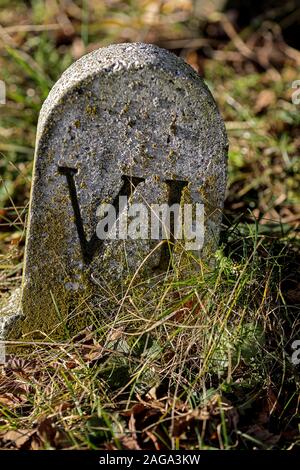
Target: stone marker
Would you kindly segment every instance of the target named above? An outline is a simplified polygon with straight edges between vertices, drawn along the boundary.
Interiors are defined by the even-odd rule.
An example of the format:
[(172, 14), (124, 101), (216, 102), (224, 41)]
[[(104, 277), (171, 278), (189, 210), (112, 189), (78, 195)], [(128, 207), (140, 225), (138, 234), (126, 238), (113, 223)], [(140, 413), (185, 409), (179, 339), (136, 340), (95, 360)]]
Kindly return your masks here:
[(203, 203), (205, 214), (205, 235), (203, 248), (194, 250), (196, 254), (207, 259), (216, 247), (226, 184), (227, 142), (225, 127), (209, 90), (194, 70), (182, 60), (165, 50), (147, 44), (119, 44), (100, 49), (80, 59), (65, 72), (53, 88), (43, 106), (39, 119), (23, 281), (19, 315), (7, 307), (0, 314), (0, 328), (3, 336), (18, 337), (29, 331), (46, 331), (59, 336), (62, 332), (56, 325), (67, 318), (70, 329), (75, 331), (82, 319), (82, 311), (100, 307), (108, 296), (122, 294), (136, 269), (145, 278), (163, 272), (170, 264), (170, 245), (154, 240), (133, 240), (129, 239), (101, 240), (97, 235), (102, 216), (99, 211), (100, 204), (111, 204), (117, 216), (123, 213), (118, 204), (118, 197), (130, 197), (130, 203), (161, 204)]

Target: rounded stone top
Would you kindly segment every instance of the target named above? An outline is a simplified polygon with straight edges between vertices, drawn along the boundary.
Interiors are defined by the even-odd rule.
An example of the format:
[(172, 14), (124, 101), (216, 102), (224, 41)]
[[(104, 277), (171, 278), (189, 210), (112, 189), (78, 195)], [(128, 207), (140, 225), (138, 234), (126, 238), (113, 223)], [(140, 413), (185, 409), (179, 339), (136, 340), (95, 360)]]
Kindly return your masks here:
[[(114, 44), (94, 51), (84, 56), (78, 60), (67, 69), (53, 87), (43, 105), (40, 114), (37, 132), (37, 143), (53, 111), (61, 104), (63, 99), (71, 94), (74, 90), (89, 84), (96, 77), (103, 74), (107, 76), (111, 76), (129, 73), (143, 69), (150, 71), (160, 71), (168, 74), (175, 80), (186, 80), (192, 83), (194, 87), (199, 89), (209, 103), (211, 108), (211, 112), (215, 114), (219, 125), (224, 138), (225, 146), (227, 145), (226, 135), (224, 125), (210, 92), (201, 77), (195, 72), (193, 68), (182, 59), (170, 52), (155, 45), (140, 43), (123, 43), (121, 44)], [(147, 82), (147, 77), (145, 74), (145, 82)]]

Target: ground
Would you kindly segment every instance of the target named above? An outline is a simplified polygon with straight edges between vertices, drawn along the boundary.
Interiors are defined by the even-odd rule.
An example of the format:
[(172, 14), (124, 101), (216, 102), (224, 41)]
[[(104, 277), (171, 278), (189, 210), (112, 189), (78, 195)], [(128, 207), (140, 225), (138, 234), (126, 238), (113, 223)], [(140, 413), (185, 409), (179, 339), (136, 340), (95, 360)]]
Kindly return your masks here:
[(7, 84), (7, 104), (0, 107), (0, 294), (3, 298), (20, 285), (36, 127), (39, 110), (52, 85), (69, 65), (86, 52), (113, 42), (136, 41), (152, 42), (179, 54), (202, 75), (211, 90), (225, 121), (230, 143), (227, 196), (223, 216), (222, 233), (214, 268), (203, 265), (198, 273), (182, 281), (174, 271), (161, 282), (161, 293), (150, 305), (130, 292), (114, 322), (101, 325), (96, 321), (78, 335), (57, 343), (48, 338), (42, 343), (31, 344), (31, 349), (19, 348), (0, 369), (0, 449), (66, 448), (71, 449), (296, 449), (300, 446), (299, 423), (299, 363), (295, 342), (300, 340), (299, 231), (300, 207), (299, 184), (299, 105), (292, 100), (294, 81), (300, 78), (300, 52), (283, 41), (284, 21), (279, 24), (274, 17), (257, 21), (239, 31), (230, 15), (209, 11), (195, 13), (190, 0), (164, 1), (54, 1), (38, 0), (26, 1), (0, 0), (0, 78)]

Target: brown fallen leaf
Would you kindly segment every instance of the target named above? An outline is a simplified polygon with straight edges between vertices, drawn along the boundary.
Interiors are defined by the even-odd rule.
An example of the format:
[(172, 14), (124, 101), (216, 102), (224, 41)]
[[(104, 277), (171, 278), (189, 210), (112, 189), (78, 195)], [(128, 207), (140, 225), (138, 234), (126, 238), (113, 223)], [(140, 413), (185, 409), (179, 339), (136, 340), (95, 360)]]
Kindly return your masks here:
[(17, 394), (19, 395), (12, 393), (5, 393), (0, 395), (0, 404), (7, 406), (11, 408), (17, 408), (24, 405), (28, 400), (28, 395), (26, 394)]
[(78, 59), (84, 54), (85, 50), (85, 46), (81, 38), (75, 38), (73, 42), (71, 47), (71, 51), (72, 57), (76, 60)]
[(32, 439), (31, 441), (30, 450), (39, 450), (43, 448), (43, 445), (40, 439), (35, 434)]
[(94, 326), (90, 325), (83, 330), (72, 338), (72, 342), (77, 345), (76, 343), (85, 344), (93, 344), (94, 334), (93, 327)]
[(20, 377), (27, 379), (34, 375), (34, 374), (38, 369), (37, 362), (34, 360), (30, 360), (16, 357), (12, 356), (14, 357), (9, 357), (5, 365), (4, 371), (6, 376), (12, 376), (12, 375)]
[(199, 57), (197, 53), (197, 51), (193, 50), (189, 52), (188, 53), (185, 58), (185, 60), (195, 71), (199, 73), (200, 72), (199, 61)]
[(20, 449), (24, 447), (29, 441), (33, 435), (36, 431), (34, 430), (26, 429), (20, 430), (10, 430), (0, 437), (4, 443), (10, 443), (14, 445), (17, 449)]
[(136, 440), (133, 436), (124, 436), (119, 439), (122, 445), (122, 448), (128, 450), (141, 450), (141, 449)]
[(135, 403), (130, 409), (125, 411), (121, 413), (124, 416), (129, 416), (129, 417), (133, 414), (137, 416), (138, 415), (141, 413), (145, 412), (148, 409), (150, 409), (150, 405), (149, 407), (142, 403)]
[(99, 345), (97, 345), (92, 349), (91, 349), (85, 354), (84, 355), (84, 361), (88, 363), (94, 362), (103, 357), (103, 347)]
[(37, 429), (37, 436), (41, 441), (44, 444), (52, 446), (54, 448), (62, 448), (68, 444), (68, 442), (65, 434), (56, 424), (52, 418), (46, 418), (39, 422)]
[(276, 102), (276, 96), (275, 94), (272, 90), (266, 89), (264, 90), (263, 90), (258, 94), (254, 108), (255, 113), (259, 113)]
[(136, 429), (136, 425), (135, 427), (136, 421), (134, 415), (135, 414), (131, 414), (128, 425), (129, 430), (131, 434), (131, 436), (127, 436), (129, 439), (130, 440), (126, 443), (128, 444), (129, 441), (131, 451), (132, 450), (141, 450), (141, 449), (138, 443)]

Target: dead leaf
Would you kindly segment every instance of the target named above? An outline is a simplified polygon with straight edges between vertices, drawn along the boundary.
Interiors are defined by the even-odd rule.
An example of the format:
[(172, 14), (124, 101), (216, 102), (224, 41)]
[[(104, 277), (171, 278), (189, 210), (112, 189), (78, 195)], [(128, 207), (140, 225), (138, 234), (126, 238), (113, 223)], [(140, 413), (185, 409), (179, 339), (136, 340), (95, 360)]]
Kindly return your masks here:
[(103, 357), (103, 347), (99, 345), (97, 345), (92, 349), (91, 349), (85, 354), (84, 355), (84, 361), (88, 363), (93, 362)]
[(155, 400), (156, 402), (157, 398), (156, 391), (156, 387), (152, 387), (148, 392), (146, 395), (146, 398), (150, 400)]
[(20, 449), (24, 447), (26, 443), (30, 440), (31, 436), (37, 431), (34, 430), (25, 429), (23, 430), (11, 430), (7, 432), (3, 435), (1, 437), (4, 443), (9, 443), (13, 444), (16, 448)]
[[(129, 430), (131, 434), (130, 439), (129, 441), (131, 446), (130, 449), (135, 450), (141, 450), (140, 446), (139, 446), (137, 438), (136, 429), (135, 423), (136, 423), (135, 419), (134, 414), (131, 414), (128, 425)], [(128, 446), (128, 441), (127, 444)]]
[(257, 97), (254, 109), (255, 113), (259, 113), (267, 108), (276, 102), (276, 96), (275, 94), (272, 90), (266, 89), (260, 92)]
[(199, 57), (196, 50), (191, 50), (187, 55), (185, 58), (185, 60), (198, 74), (199, 72)]
[(73, 58), (75, 59), (79, 59), (85, 52), (85, 46), (81, 38), (75, 38), (72, 44), (71, 49), (71, 53)]
[(141, 403), (136, 403), (132, 408), (123, 412), (122, 415), (126, 416), (130, 416), (133, 415), (131, 414), (138, 415), (146, 411), (146, 410), (150, 408), (149, 406), (148, 408), (145, 404)]
[(42, 443), (50, 445), (55, 448), (63, 448), (67, 443), (66, 434), (60, 429), (58, 427), (52, 418), (46, 418), (40, 422), (37, 428), (37, 435), (40, 439)]
[(137, 442), (135, 438), (131, 436), (124, 436), (119, 439), (122, 445), (123, 449), (130, 450), (141, 450), (141, 449)]
[(13, 375), (28, 379), (30, 375), (31, 377), (37, 370), (37, 364), (35, 360), (31, 360), (15, 357), (9, 357), (5, 365), (5, 366), (4, 370), (6, 375), (9, 376)]

